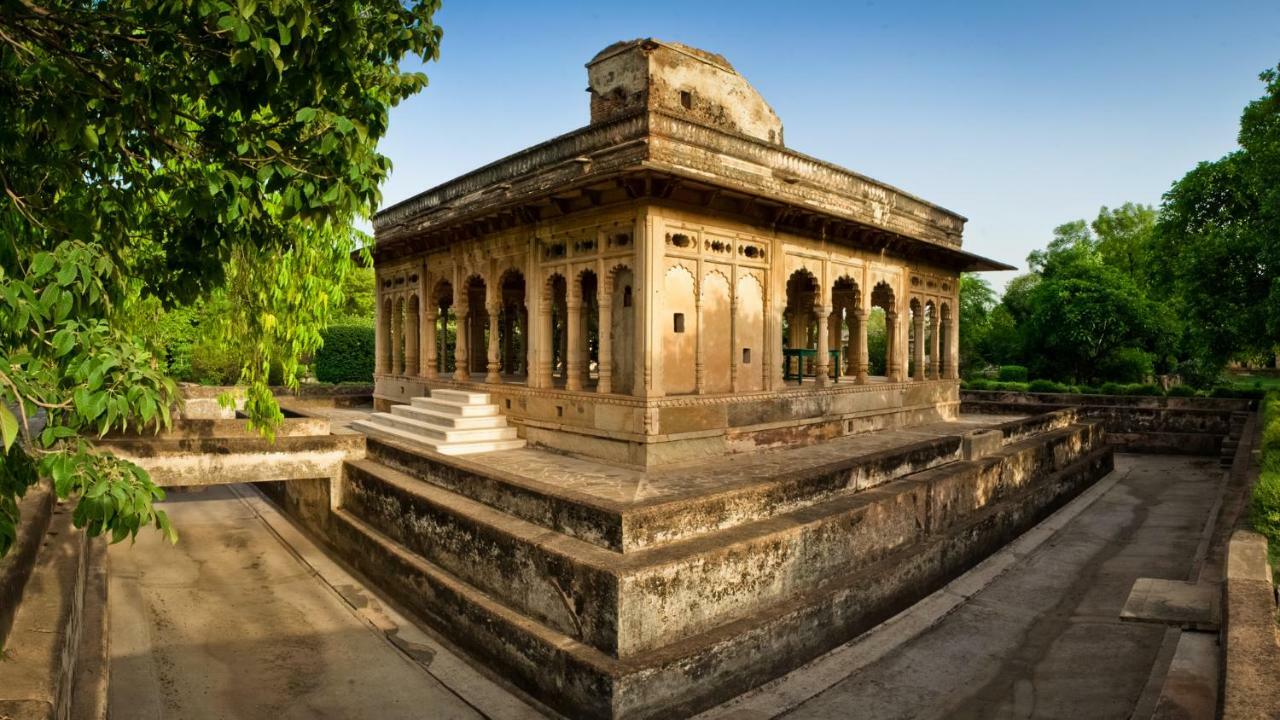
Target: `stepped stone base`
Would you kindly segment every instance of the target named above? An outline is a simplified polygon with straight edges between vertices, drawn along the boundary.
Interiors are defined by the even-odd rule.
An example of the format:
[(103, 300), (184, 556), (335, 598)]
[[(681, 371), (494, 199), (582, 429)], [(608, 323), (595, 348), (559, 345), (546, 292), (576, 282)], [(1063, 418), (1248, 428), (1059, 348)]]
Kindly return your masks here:
[[(645, 718), (693, 713), (767, 681), (854, 637), (945, 583), (1013, 538), (1112, 469), (1112, 452), (1096, 423), (1080, 422), (1068, 411), (1002, 422), (938, 424), (929, 431), (889, 432), (802, 449), (761, 453), (722, 464), (644, 473), (523, 449), (486, 455), (484, 465), (374, 434), (365, 459), (348, 463), (332, 510), (315, 492), (282, 499), (356, 567), (474, 656), (538, 698), (572, 717)], [(309, 502), (326, 504), (322, 513), (301, 508)], [(966, 442), (969, 433), (981, 433), (984, 443)]]

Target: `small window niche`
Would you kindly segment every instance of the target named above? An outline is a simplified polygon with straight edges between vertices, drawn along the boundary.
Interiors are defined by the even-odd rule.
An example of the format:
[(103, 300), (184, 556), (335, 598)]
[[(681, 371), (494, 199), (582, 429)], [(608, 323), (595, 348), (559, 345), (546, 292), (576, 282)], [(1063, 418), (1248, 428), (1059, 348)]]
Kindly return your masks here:
[(674, 313), (673, 318), (674, 333), (685, 333), (685, 313)]
[(742, 365), (749, 365), (751, 362), (751, 349), (746, 347), (742, 348)]
[(628, 285), (624, 287), (623, 294), (623, 307), (632, 307), (632, 287)]
[(687, 110), (692, 109), (692, 91), (680, 91), (680, 103), (683, 108)]

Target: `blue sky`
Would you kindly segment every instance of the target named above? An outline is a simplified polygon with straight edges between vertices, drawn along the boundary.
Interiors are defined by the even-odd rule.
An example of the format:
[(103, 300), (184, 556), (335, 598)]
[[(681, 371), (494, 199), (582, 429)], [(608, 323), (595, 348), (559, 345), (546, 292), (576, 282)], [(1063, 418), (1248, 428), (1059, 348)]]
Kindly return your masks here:
[[(1196, 2), (789, 2), (514, 2), (446, 0), (437, 20), (444, 30), (440, 62), (425, 65), (430, 87), (392, 111), (390, 130), (380, 149), (394, 161), (394, 172), (383, 189), (385, 206), (517, 150), (588, 123), (585, 61), (612, 41), (649, 36), (681, 42), (722, 54), (760, 91), (782, 119), (789, 147), (877, 178), (969, 217), (964, 248), (1023, 267), (1026, 253), (1046, 243), (1054, 226), (1129, 201), (1157, 204), (1169, 185), (1198, 162), (1217, 158), (1234, 148), (1240, 110), (1263, 91), (1257, 73), (1280, 62), (1280, 1)], [(1015, 273), (991, 274), (998, 287)]]

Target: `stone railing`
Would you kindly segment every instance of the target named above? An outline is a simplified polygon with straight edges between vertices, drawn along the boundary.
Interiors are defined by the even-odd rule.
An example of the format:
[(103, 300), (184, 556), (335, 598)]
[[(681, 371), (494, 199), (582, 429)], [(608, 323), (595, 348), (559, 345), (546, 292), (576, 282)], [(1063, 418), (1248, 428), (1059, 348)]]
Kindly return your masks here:
[(377, 232), (447, 204), (453, 200), (549, 166), (644, 136), (646, 128), (646, 117), (642, 112), (609, 121), (590, 125), (552, 139), (503, 158), (389, 207), (375, 215), (373, 223)]

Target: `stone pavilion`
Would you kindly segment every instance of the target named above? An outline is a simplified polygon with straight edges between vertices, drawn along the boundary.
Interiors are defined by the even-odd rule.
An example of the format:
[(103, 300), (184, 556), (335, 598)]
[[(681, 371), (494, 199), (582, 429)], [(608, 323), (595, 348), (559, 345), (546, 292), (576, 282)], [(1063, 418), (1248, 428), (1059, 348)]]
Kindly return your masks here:
[[(374, 219), (378, 299), (375, 401), (381, 409), (439, 390), (485, 392), (528, 443), (623, 465), (646, 467), (768, 447), (806, 444), (864, 431), (954, 419), (958, 410), (958, 277), (963, 272), (1010, 268), (962, 250), (964, 217), (886, 184), (788, 149), (779, 116), (724, 57), (677, 43), (643, 39), (612, 44), (587, 63), (590, 124), (492, 163), (381, 211)], [(869, 352), (868, 327), (885, 327), (884, 351)]]

